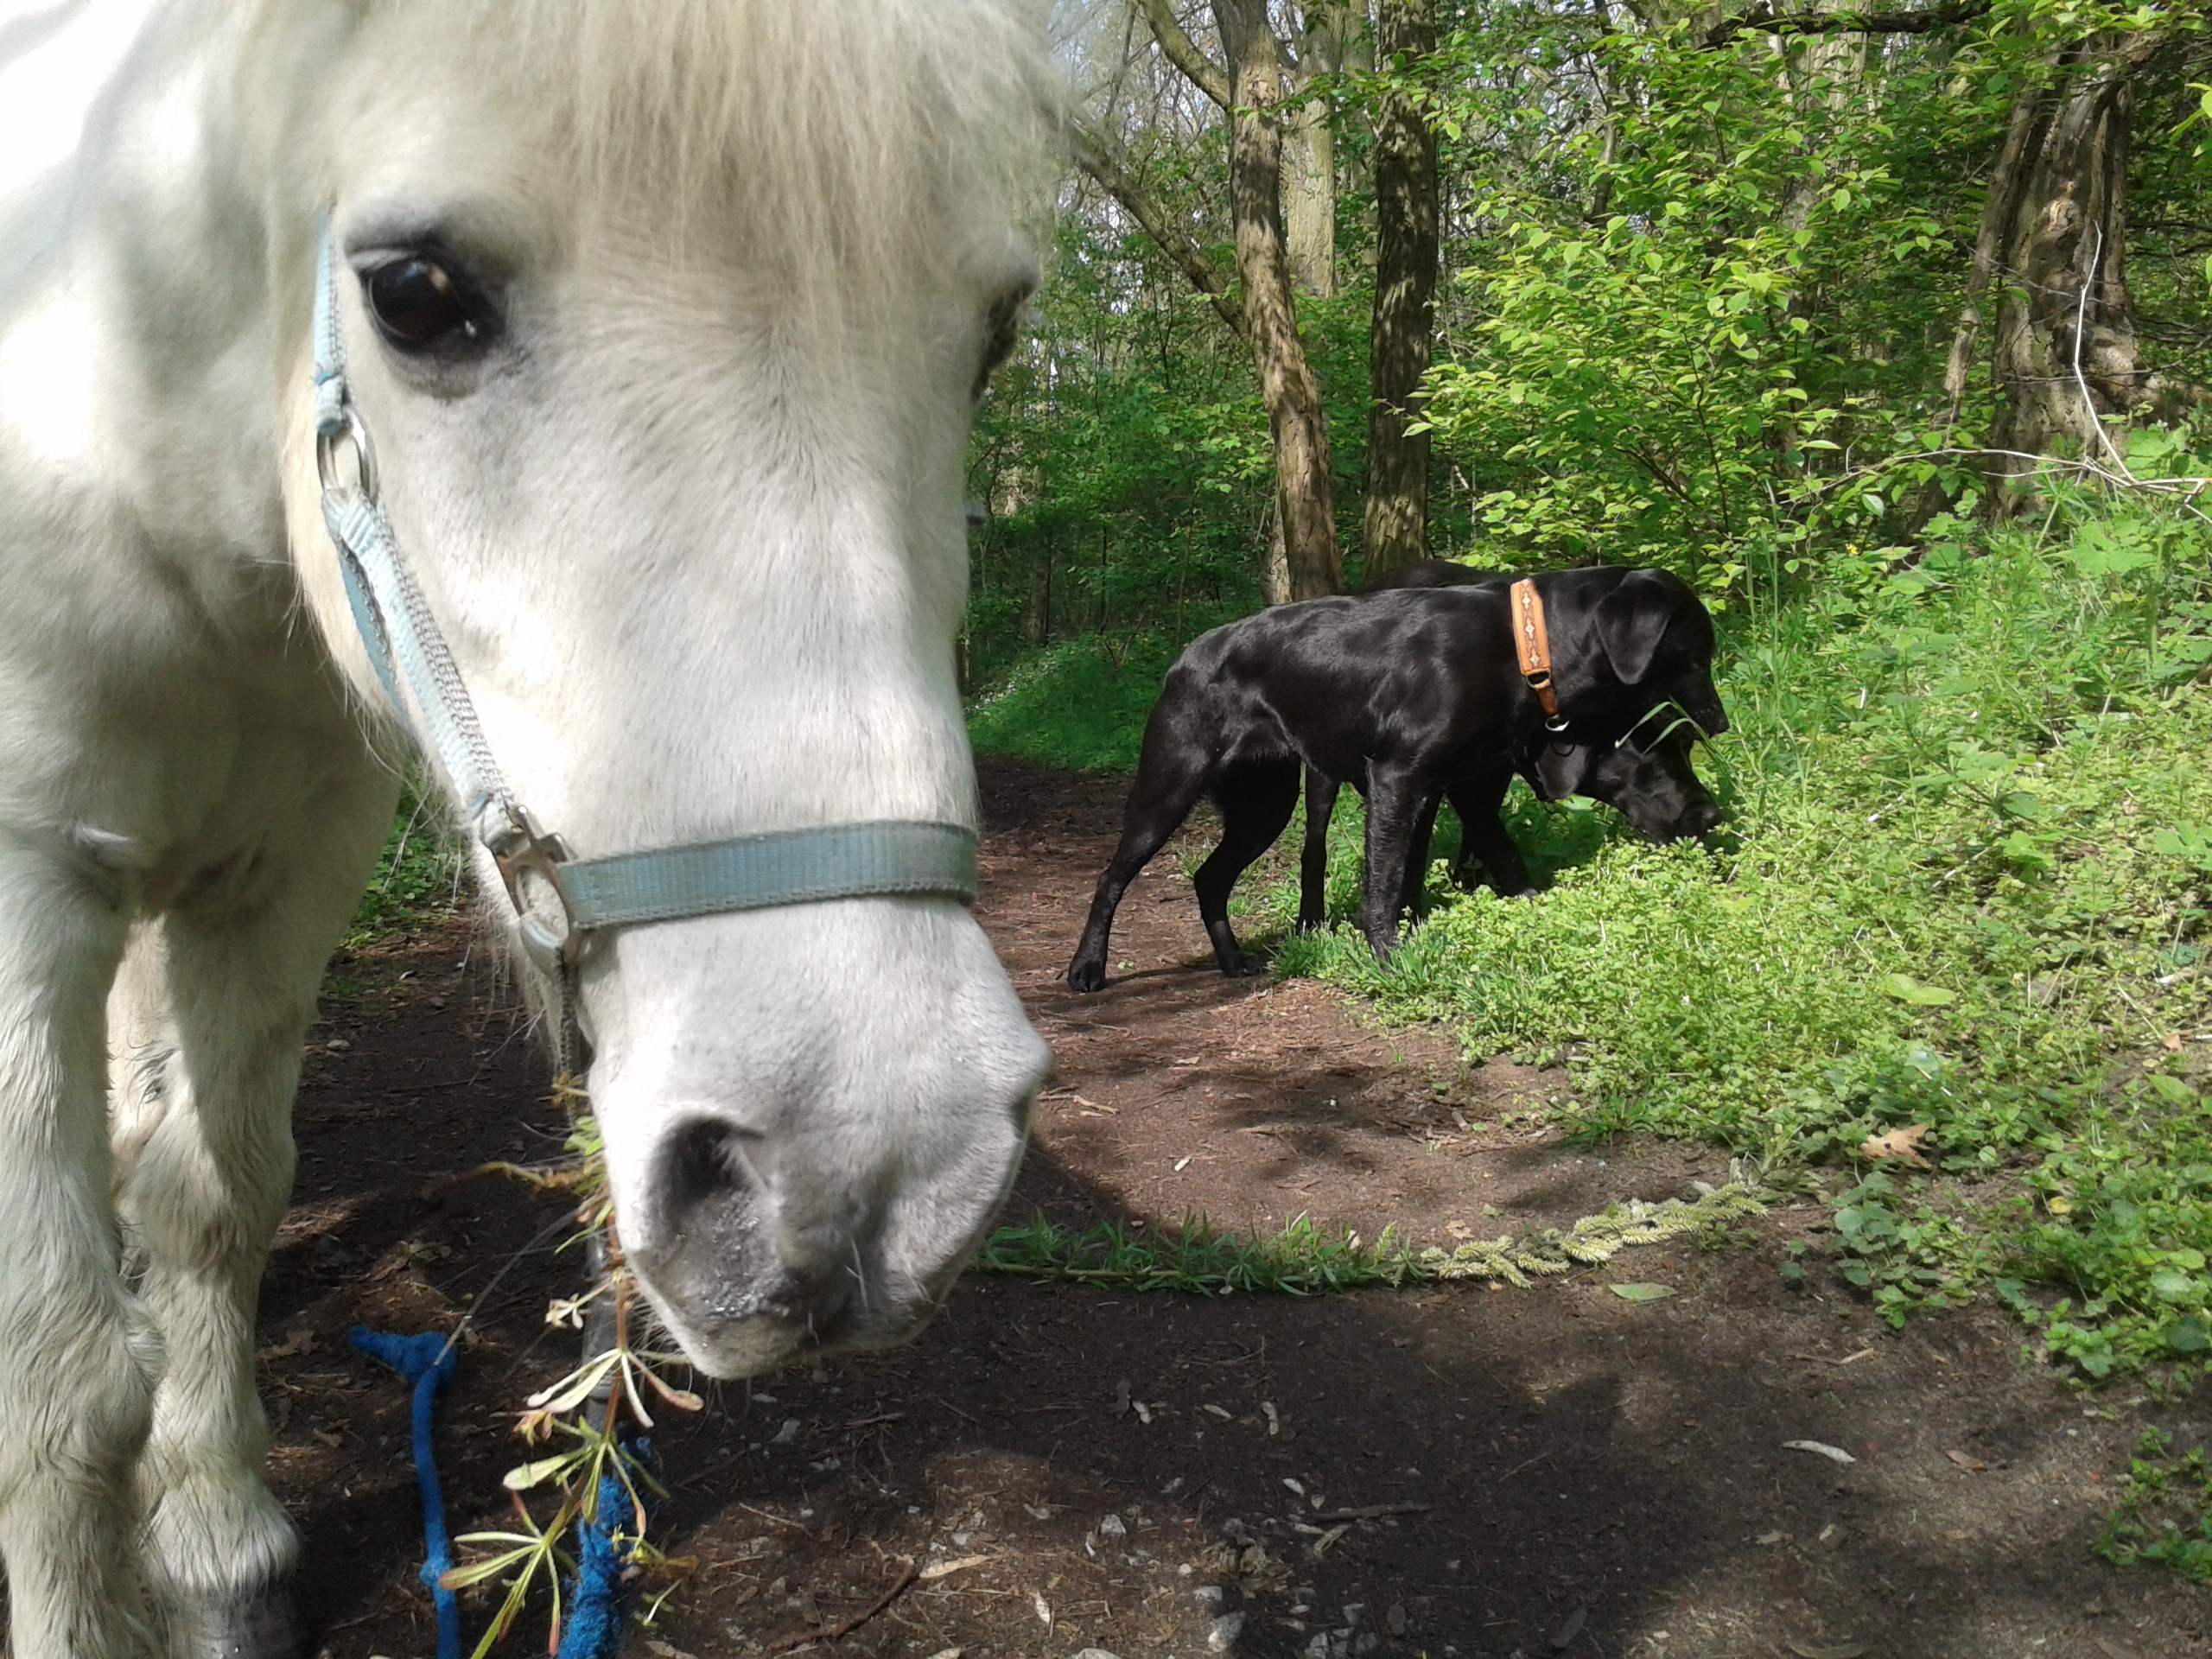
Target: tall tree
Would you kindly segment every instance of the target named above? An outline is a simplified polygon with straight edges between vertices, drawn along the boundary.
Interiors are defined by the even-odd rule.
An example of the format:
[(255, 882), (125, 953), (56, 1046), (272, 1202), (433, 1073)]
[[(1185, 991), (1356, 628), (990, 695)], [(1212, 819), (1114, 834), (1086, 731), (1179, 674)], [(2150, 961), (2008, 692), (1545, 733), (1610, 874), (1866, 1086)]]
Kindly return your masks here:
[(1288, 92), (1285, 54), (1269, 25), (1268, 0), (1212, 0), (1211, 11), (1228, 66), (1215, 65), (1180, 27), (1168, 0), (1138, 0), (1161, 49), (1199, 88), (1230, 112), (1229, 194), (1243, 315), (1268, 418), (1274, 457), (1276, 518), (1283, 546), (1280, 565), (1271, 559), (1268, 588), (1271, 603), (1338, 592), (1341, 583), (1325, 413), (1298, 332), (1295, 296), (1281, 214), (1283, 104)]
[(1369, 489), (1363, 526), (1367, 571), (1370, 575), (1427, 557), (1429, 435), (1408, 429), (1417, 423), (1414, 402), (1429, 364), (1439, 257), (1439, 188), (1436, 141), (1414, 89), (1405, 84), (1437, 47), (1433, 0), (1379, 0), (1377, 23), (1378, 64), (1395, 83), (1376, 107), (1373, 167), (1376, 208), (1376, 271), (1370, 340)]
[[(2010, 187), (2003, 195), (1993, 190), (1984, 213), (2002, 240), (2006, 271), (1992, 346), (1993, 374), (2004, 403), (1991, 447), (2033, 455), (2051, 453), (2063, 443), (2096, 461), (2113, 448), (2103, 423), (2157, 403), (2164, 389), (2142, 360), (2125, 264), (2126, 184), (2134, 75), (2167, 45), (2166, 36), (2146, 33), (2093, 36), (2057, 54), (2055, 76), (2017, 106), (1999, 170)], [(2018, 474), (2034, 463), (2017, 457), (2000, 458), (1999, 469)]]

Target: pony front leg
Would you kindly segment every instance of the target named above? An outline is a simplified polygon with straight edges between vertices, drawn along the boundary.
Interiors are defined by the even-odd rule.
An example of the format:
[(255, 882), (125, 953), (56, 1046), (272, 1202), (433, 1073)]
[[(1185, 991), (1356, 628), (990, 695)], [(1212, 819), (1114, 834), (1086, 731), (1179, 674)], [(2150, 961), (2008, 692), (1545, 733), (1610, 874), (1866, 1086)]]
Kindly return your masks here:
[(289, 1594), (296, 1534), (262, 1478), (269, 1433), (255, 1387), (253, 1338), (257, 1294), (270, 1243), (289, 1199), (295, 1167), (289, 1113), (321, 968), (343, 929), (389, 817), (389, 792), (378, 779), (358, 820), (303, 837), (321, 857), (288, 860), (262, 847), (241, 870), (134, 935), (110, 1006), (121, 1211), (141, 1273), (140, 1296), (161, 1329), (168, 1359), (139, 1478), (146, 1514), (146, 1574), (169, 1621), (171, 1659), (289, 1659), (296, 1649)]
[(103, 1006), (124, 944), (124, 877), (61, 832), (0, 829), (0, 1216), (10, 1270), (0, 1275), (0, 1553), (6, 1565), (10, 1646), (15, 1659), (152, 1659), (159, 1649), (138, 1572), (132, 1471), (145, 1439), (161, 1359), (157, 1338), (121, 1282), (106, 1133)]

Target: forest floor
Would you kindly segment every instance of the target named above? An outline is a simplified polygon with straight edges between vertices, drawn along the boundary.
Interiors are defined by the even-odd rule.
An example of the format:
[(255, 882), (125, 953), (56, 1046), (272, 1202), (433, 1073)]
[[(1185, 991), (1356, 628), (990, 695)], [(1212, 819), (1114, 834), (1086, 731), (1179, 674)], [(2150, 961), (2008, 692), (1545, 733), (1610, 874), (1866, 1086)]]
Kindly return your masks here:
[[(2202, 1445), (2207, 1402), (2163, 1407), (2124, 1384), (2088, 1395), (2020, 1361), (2020, 1328), (1989, 1306), (1920, 1319), (1895, 1333), (1834, 1285), (1784, 1286), (1781, 1252), (1827, 1211), (1777, 1211), (1717, 1242), (1683, 1236), (1524, 1290), (1469, 1284), (1305, 1298), (1145, 1294), (969, 1274), (944, 1318), (912, 1346), (712, 1389), (703, 1414), (664, 1424), (655, 1440), (671, 1490), (655, 1529), (669, 1553), (701, 1562), (626, 1652), (681, 1659), (785, 1651), (869, 1608), (916, 1563), (925, 1573), (821, 1655), (923, 1659), (1189, 1656), (1510, 1656), (2179, 1659), (2212, 1649), (2212, 1604), (2169, 1576), (2108, 1568), (2089, 1551), (2146, 1425)], [(1157, 859), (1122, 906), (1105, 992), (1078, 999), (1060, 978), (1119, 817), (1123, 781), (985, 761), (982, 919), (1056, 1058), (1008, 1218), (1175, 1229), (1188, 1217), (1266, 1235), (1295, 1217), (1441, 1245), (1568, 1222), (1627, 1197), (1661, 1200), (1726, 1175), (1718, 1154), (1676, 1144), (1563, 1147), (1544, 1109), (1566, 1077), (1499, 1062), (1469, 1067), (1446, 1032), (1384, 1030), (1318, 984), (1225, 980), (1213, 970), (1176, 848)], [(512, 1522), (499, 1477), (524, 1455), (507, 1430), (523, 1397), (573, 1363), (574, 1337), (541, 1317), (578, 1274), (542, 1240), (562, 1233), (565, 1205), (491, 1179), (422, 1194), (426, 1180), (490, 1159), (550, 1156), (560, 1138), (513, 995), (463, 921), (353, 952), (334, 965), (297, 1119), (302, 1173), (264, 1294), (260, 1382), (275, 1429), (271, 1479), (306, 1533), (302, 1611), (328, 1659), (414, 1659), (434, 1644), (402, 1384), (346, 1347), (350, 1324), (415, 1332), (474, 1314), (438, 1429), (447, 1503), (457, 1533)], [(1609, 1284), (1663, 1284), (1673, 1294), (1632, 1303)], [(535, 1615), (506, 1650), (537, 1651), (545, 1627)], [(493, 1604), (463, 1597), (472, 1642)], [(1797, 1440), (1844, 1449), (1852, 1463), (1784, 1446)]]

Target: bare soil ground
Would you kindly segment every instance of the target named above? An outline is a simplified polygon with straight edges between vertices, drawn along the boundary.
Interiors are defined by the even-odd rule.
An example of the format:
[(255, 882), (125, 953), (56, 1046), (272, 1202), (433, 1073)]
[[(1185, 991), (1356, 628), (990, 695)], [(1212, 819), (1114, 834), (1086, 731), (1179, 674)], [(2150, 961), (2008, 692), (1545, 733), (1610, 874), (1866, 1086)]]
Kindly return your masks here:
[[(1186, 1656), (1902, 1656), (2174, 1659), (2212, 1651), (2208, 1599), (2164, 1577), (2107, 1569), (2088, 1549), (2146, 1421), (2201, 1441), (2206, 1401), (2160, 1408), (2126, 1387), (2087, 1397), (2020, 1361), (2018, 1328), (1988, 1309), (1925, 1320), (1897, 1335), (1827, 1285), (1792, 1294), (1776, 1274), (1780, 1245), (1819, 1219), (1812, 1208), (1774, 1215), (1717, 1249), (1681, 1240), (1522, 1292), (1470, 1287), (1311, 1299), (1137, 1295), (969, 1276), (944, 1319), (912, 1347), (715, 1389), (708, 1410), (656, 1437), (672, 1489), (658, 1531), (700, 1567), (626, 1650), (670, 1659), (783, 1651), (864, 1612), (916, 1562), (928, 1575), (817, 1654), (922, 1659)], [(1300, 1213), (1371, 1235), (1395, 1221), (1424, 1243), (1567, 1222), (1625, 1196), (1661, 1198), (1723, 1173), (1714, 1155), (1676, 1146), (1562, 1148), (1541, 1121), (1563, 1077), (1497, 1063), (1469, 1069), (1445, 1033), (1382, 1031), (1322, 988), (1216, 975), (1173, 849), (1122, 909), (1106, 992), (1078, 999), (1058, 979), (1119, 817), (1119, 782), (987, 764), (984, 920), (1057, 1058), (1012, 1215), (1174, 1226), (1187, 1216), (1270, 1231)], [(460, 926), (349, 957), (335, 966), (300, 1109), (301, 1180), (264, 1295), (262, 1384), (276, 1431), (271, 1477), (306, 1531), (303, 1610), (330, 1659), (426, 1655), (433, 1639), (402, 1385), (344, 1345), (353, 1322), (414, 1332), (475, 1315), (438, 1434), (454, 1529), (504, 1526), (512, 1412), (572, 1361), (574, 1338), (542, 1322), (577, 1269), (550, 1251), (564, 1206), (493, 1179), (421, 1192), (441, 1173), (550, 1150), (559, 1133), (508, 990)], [(1605, 1287), (1628, 1280), (1670, 1285), (1672, 1298), (1631, 1305)], [(1847, 1449), (1849, 1465), (1783, 1445), (1801, 1439)], [(465, 1599), (472, 1640), (490, 1605)], [(509, 1649), (535, 1650), (542, 1619)]]

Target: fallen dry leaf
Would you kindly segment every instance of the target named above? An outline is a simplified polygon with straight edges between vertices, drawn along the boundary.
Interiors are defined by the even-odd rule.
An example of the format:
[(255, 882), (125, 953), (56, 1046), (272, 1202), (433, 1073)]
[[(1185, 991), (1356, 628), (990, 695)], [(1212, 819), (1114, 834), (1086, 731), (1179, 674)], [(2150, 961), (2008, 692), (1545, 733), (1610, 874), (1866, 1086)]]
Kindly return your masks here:
[(921, 1581), (931, 1581), (971, 1567), (985, 1564), (989, 1558), (979, 1554), (932, 1563), (922, 1569), (917, 1576)]
[(1974, 1471), (1986, 1471), (1988, 1466), (1986, 1463), (1977, 1459), (1961, 1451), (1952, 1450), (1945, 1453), (1946, 1458), (1961, 1469)]
[(2164, 1035), (2160, 1040), (2162, 1048), (2169, 1052), (2178, 1052), (2182, 1046), (2182, 1038), (2178, 1033)]
[(283, 1342), (261, 1351), (257, 1355), (257, 1359), (269, 1360), (307, 1355), (315, 1351), (315, 1338), (308, 1327), (301, 1325), (288, 1332)]
[(1860, 1155), (1872, 1162), (1895, 1157), (1915, 1167), (1928, 1167), (1918, 1149), (1921, 1142), (1930, 1131), (1931, 1125), (1917, 1124), (1892, 1130), (1884, 1135), (1867, 1137), (1859, 1149)]
[(1843, 1449), (1825, 1443), (1807, 1440), (1783, 1442), (1783, 1448), (1809, 1452), (1826, 1457), (1840, 1464), (1847, 1465), (1858, 1461), (1854, 1456)]
[(1570, 1644), (1584, 1627), (1587, 1616), (1587, 1607), (1578, 1606), (1570, 1614), (1558, 1632), (1551, 1639), (1550, 1646), (1555, 1650), (1564, 1649)]

